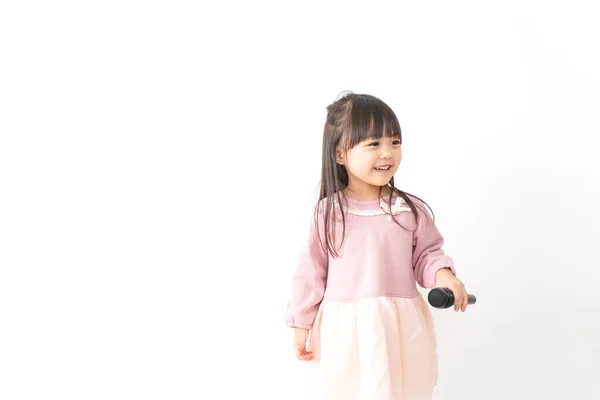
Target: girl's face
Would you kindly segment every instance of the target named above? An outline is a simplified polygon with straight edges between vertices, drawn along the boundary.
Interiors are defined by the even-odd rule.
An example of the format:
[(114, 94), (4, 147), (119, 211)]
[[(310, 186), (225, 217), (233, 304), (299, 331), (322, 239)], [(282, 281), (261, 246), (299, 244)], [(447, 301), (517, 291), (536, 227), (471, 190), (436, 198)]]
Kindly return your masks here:
[(339, 148), (336, 150), (336, 159), (339, 164), (344, 165), (348, 174), (348, 191), (357, 196), (371, 197), (378, 196), (380, 187), (388, 184), (398, 168), (402, 157), (402, 152), (399, 138), (393, 138), (383, 137), (379, 139), (367, 139), (346, 152)]

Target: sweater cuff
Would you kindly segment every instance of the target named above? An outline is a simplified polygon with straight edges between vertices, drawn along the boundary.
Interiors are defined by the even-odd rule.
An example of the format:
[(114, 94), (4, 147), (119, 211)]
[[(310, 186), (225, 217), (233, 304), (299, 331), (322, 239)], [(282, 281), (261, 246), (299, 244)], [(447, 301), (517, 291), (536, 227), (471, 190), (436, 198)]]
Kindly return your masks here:
[(452, 258), (446, 255), (439, 258), (433, 263), (427, 269), (424, 274), (423, 278), (423, 287), (427, 289), (432, 289), (435, 285), (435, 277), (437, 272), (441, 269), (445, 268), (449, 268), (454, 275), (456, 275), (456, 271), (454, 267)]
[(313, 326), (312, 324), (307, 324), (309, 325), (297, 323), (294, 319), (293, 317), (286, 317), (285, 322), (286, 320), (286, 325), (290, 328), (297, 328), (311, 330)]

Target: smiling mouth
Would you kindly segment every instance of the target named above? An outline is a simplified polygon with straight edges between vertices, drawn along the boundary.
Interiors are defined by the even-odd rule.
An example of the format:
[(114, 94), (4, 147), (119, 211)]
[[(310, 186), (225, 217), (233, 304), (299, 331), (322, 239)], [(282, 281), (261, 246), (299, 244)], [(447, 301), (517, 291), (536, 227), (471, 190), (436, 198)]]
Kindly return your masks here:
[(391, 169), (391, 165), (385, 165), (383, 166), (375, 167), (374, 169), (378, 171), (383, 171), (381, 172), (387, 171)]

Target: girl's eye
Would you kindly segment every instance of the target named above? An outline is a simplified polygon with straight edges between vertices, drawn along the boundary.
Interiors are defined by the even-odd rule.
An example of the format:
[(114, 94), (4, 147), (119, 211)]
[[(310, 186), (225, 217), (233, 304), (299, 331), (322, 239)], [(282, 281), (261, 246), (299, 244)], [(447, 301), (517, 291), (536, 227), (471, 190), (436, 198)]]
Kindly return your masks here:
[(400, 145), (400, 143), (401, 145), (400, 140), (397, 140), (393, 141), (393, 144), (396, 145)]
[(367, 146), (378, 146), (379, 144), (379, 142), (374, 141), (376, 142), (372, 142)]

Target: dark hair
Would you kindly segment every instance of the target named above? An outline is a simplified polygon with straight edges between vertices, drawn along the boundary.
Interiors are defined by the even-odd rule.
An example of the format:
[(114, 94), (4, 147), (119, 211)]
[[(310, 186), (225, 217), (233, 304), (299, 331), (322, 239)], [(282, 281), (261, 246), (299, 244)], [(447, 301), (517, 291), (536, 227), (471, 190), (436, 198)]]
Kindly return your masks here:
[[(319, 198), (314, 217), (321, 244), (334, 258), (338, 256), (335, 246), (336, 228), (336, 216), (335, 203), (338, 203), (342, 224), (342, 245), (345, 232), (345, 217), (342, 207), (347, 201), (343, 191), (348, 186), (348, 176), (345, 167), (336, 162), (336, 148), (339, 146), (347, 151), (367, 139), (377, 139), (384, 137), (398, 138), (402, 144), (401, 129), (396, 115), (388, 105), (376, 97), (365, 94), (355, 94), (348, 90), (345, 94), (327, 107), (327, 114), (323, 132), (321, 184)], [(410, 197), (417, 199), (426, 205), (424, 201), (416, 196), (400, 190), (394, 186), (393, 176), (388, 184), (391, 189), (387, 202), (391, 203), (394, 192), (406, 201), (412, 212), (417, 224), (419, 217), (416, 204)], [(324, 208), (322, 215), (325, 239), (321, 237), (318, 227), (321, 208)], [(392, 214), (393, 220), (400, 226)], [(384, 189), (382, 185), (379, 194)]]

